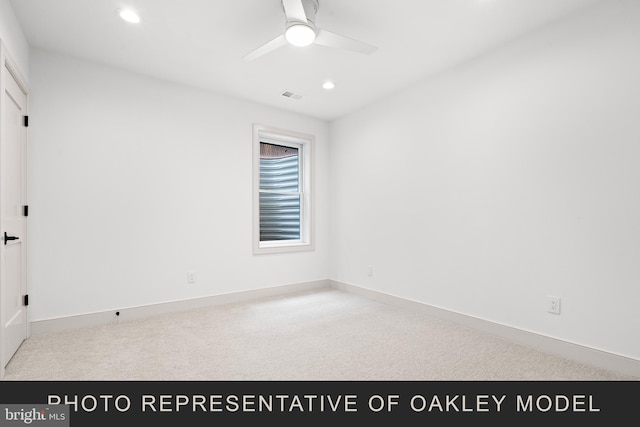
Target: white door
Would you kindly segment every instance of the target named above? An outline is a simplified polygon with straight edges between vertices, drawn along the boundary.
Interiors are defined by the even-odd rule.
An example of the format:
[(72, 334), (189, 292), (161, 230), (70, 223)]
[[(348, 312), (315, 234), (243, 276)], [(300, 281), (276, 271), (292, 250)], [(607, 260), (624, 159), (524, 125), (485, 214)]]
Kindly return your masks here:
[(11, 63), (2, 44), (1, 49), (2, 68), (0, 78), (1, 97), (0, 104), (0, 272), (1, 318), (2, 322), (0, 330), (1, 369), (3, 375), (6, 365), (28, 335), (27, 311), (25, 302), (26, 288), (26, 213), (24, 209), (26, 197), (27, 134), (25, 121), (27, 102), (27, 95), (23, 85), (17, 82), (22, 80), (13, 76), (17, 73)]

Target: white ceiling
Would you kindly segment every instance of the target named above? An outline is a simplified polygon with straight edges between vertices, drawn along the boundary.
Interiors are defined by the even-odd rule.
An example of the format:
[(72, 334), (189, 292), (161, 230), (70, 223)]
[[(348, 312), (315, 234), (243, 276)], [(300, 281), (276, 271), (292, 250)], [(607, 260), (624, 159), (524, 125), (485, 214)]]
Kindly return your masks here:
[[(525, 33), (601, 0), (320, 0), (316, 23), (319, 27), (378, 46), (378, 51), (365, 55), (314, 45), (304, 48), (287, 46), (251, 62), (244, 61), (242, 57), (284, 31), (284, 15), (280, 0), (10, 0), (31, 46), (97, 61), (147, 75), (234, 96), (328, 120), (342, 116), (423, 78), (489, 50)], [(134, 8), (144, 17), (141, 25), (128, 24), (117, 16), (116, 9), (126, 6)], [(324, 91), (320, 86), (327, 78), (336, 82), (334, 91)], [(281, 97), (285, 89), (303, 95), (300, 100)]]

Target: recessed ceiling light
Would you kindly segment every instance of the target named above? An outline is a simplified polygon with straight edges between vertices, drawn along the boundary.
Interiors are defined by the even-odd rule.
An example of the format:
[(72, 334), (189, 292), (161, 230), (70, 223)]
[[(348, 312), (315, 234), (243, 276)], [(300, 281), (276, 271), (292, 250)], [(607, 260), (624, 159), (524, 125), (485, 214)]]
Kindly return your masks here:
[(322, 87), (326, 90), (331, 90), (335, 88), (335, 83), (331, 81), (327, 81), (323, 83)]
[(136, 24), (141, 22), (141, 18), (139, 14), (135, 11), (131, 9), (118, 9), (117, 12), (122, 19), (130, 23), (132, 23)]

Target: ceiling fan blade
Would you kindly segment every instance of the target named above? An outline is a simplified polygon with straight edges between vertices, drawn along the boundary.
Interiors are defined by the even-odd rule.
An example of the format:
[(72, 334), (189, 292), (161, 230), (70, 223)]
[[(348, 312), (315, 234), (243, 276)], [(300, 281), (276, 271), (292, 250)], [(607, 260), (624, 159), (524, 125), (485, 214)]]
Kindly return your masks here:
[(257, 58), (273, 51), (287, 44), (288, 44), (286, 40), (284, 35), (279, 35), (279, 36), (246, 55), (242, 58), (246, 61), (251, 61)]
[(348, 50), (364, 54), (370, 54), (377, 50), (377, 47), (341, 35), (322, 29), (317, 29), (317, 35), (314, 43), (329, 47)]
[(287, 17), (287, 21), (299, 21), (307, 24), (307, 17), (301, 0), (282, 0), (282, 3), (286, 17)]

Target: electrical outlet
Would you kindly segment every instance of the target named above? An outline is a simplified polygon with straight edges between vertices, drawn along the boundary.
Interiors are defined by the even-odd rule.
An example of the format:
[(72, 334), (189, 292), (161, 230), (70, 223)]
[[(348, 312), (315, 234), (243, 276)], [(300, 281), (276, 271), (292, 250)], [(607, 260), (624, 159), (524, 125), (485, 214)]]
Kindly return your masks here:
[(373, 266), (368, 266), (367, 271), (367, 276), (369, 277), (373, 277), (374, 273), (374, 269)]
[(549, 313), (556, 314), (560, 314), (560, 307), (561, 299), (558, 297), (552, 296), (548, 296), (547, 299), (547, 310)]
[(196, 283), (196, 275), (195, 271), (188, 271), (187, 274), (187, 282), (188, 284), (192, 284)]

